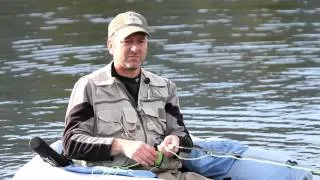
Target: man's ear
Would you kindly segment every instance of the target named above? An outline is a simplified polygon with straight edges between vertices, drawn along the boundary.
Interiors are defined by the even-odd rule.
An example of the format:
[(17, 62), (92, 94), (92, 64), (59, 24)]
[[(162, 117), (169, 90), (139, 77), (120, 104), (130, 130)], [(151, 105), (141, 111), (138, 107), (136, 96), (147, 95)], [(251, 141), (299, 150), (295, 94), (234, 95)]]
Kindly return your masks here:
[(108, 39), (107, 38), (106, 43), (107, 47), (110, 54), (113, 55), (113, 51), (114, 53), (113, 48), (113, 43), (112, 38)]

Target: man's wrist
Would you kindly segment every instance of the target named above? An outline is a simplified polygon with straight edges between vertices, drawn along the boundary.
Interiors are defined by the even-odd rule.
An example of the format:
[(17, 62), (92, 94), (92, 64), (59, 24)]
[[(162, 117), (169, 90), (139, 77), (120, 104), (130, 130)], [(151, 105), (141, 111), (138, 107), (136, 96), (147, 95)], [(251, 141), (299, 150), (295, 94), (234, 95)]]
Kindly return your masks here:
[(126, 140), (118, 138), (114, 138), (112, 144), (111, 152), (111, 156), (113, 156), (123, 153), (123, 144), (124, 144)]

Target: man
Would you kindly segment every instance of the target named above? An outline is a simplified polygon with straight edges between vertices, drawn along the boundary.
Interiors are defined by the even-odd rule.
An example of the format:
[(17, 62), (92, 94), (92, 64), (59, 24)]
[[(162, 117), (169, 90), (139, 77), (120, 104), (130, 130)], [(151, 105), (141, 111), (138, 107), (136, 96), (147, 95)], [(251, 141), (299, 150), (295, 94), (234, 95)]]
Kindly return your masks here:
[[(180, 173), (181, 163), (179, 159), (174, 157), (172, 152), (179, 153), (178, 145), (192, 147), (193, 143), (185, 126), (179, 107), (179, 102), (176, 92), (176, 85), (171, 81), (144, 70), (141, 66), (146, 57), (149, 33), (146, 19), (140, 14), (133, 12), (125, 12), (117, 15), (110, 23), (108, 29), (108, 37), (106, 41), (109, 52), (113, 57), (113, 61), (106, 66), (78, 80), (75, 85), (71, 95), (66, 115), (66, 124), (63, 136), (64, 153), (68, 157), (87, 166), (95, 165), (131, 167), (151, 170), (157, 173), (159, 177), (167, 179), (200, 179), (200, 175), (193, 173)], [(162, 152), (166, 159), (165, 163), (155, 164), (158, 155), (157, 151)]]

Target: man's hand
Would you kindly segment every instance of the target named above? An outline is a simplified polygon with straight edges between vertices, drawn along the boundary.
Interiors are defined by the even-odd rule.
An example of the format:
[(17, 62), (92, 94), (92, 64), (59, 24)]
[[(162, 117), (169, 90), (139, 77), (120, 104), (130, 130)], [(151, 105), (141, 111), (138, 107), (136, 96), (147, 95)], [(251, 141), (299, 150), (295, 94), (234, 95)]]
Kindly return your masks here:
[(147, 144), (141, 141), (128, 140), (120, 139), (114, 139), (112, 146), (112, 151), (111, 155), (115, 155), (119, 153), (123, 154), (129, 158), (134, 160), (138, 163), (144, 166), (150, 166), (154, 165), (154, 164), (157, 154), (155, 149)]
[(167, 135), (162, 143), (161, 141), (161, 144), (157, 147), (159, 151), (160, 151), (167, 157), (172, 157), (173, 155), (172, 153), (167, 150), (169, 150), (175, 153), (176, 153), (180, 150), (178, 149), (179, 145), (179, 142), (180, 144), (178, 136), (174, 135), (168, 135), (168, 137)]

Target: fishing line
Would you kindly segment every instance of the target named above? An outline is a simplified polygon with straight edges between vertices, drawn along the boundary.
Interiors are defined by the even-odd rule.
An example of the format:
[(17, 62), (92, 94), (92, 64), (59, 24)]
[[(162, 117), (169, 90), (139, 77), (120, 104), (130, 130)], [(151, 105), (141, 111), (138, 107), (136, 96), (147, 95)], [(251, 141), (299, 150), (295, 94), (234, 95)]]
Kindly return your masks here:
[[(184, 160), (188, 161), (197, 160), (208, 157), (228, 158), (230, 158), (238, 160), (245, 160), (268, 164), (279, 166), (286, 167), (294, 169), (303, 170), (310, 172), (315, 175), (320, 175), (320, 169), (313, 169), (306, 167), (298, 166), (296, 161), (290, 161), (290, 160), (285, 163), (273, 160), (270, 160), (259, 158), (247, 156), (242, 156), (241, 154), (233, 153), (229, 153), (219, 152), (211, 150), (207, 150), (199, 148), (194, 148), (179, 146), (173, 145), (171, 145), (165, 149), (171, 153), (178, 158)], [(173, 148), (176, 148), (190, 150), (202, 151), (203, 152), (207, 154), (205, 155), (193, 158), (187, 158), (183, 157), (172, 151)]]
[[(106, 175), (118, 175), (121, 171), (126, 170), (130, 170), (130, 169), (135, 167), (141, 164), (138, 163), (136, 163), (131, 165), (125, 166), (114, 166), (109, 168), (107, 167), (101, 166), (97, 166), (93, 168), (92, 167), (91, 175), (98, 174), (103, 175), (101, 176)], [(96, 173), (94, 172), (98, 172), (98, 173)], [(99, 172), (103, 172), (101, 173), (99, 173)]]

